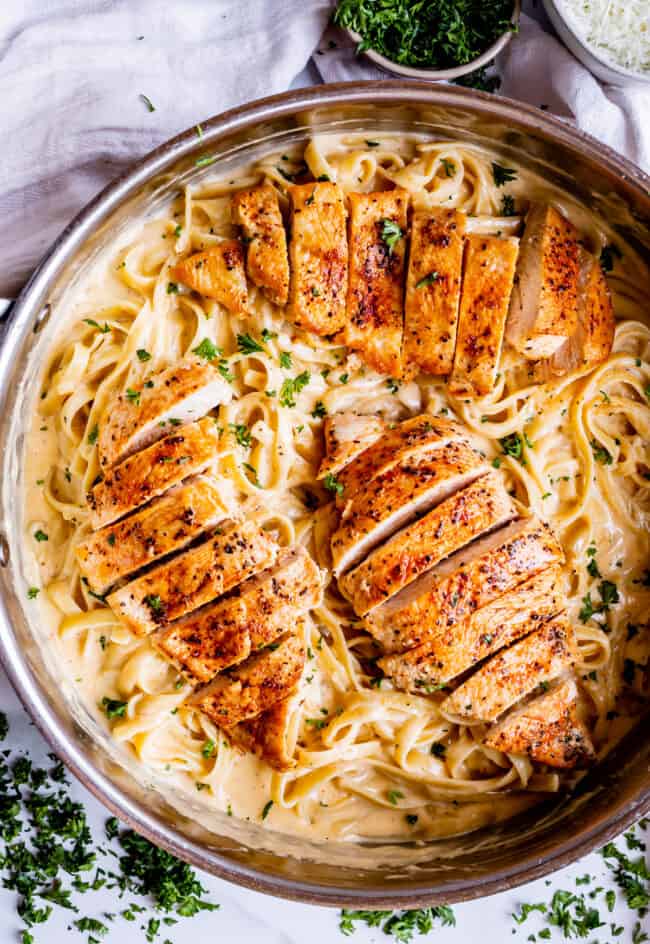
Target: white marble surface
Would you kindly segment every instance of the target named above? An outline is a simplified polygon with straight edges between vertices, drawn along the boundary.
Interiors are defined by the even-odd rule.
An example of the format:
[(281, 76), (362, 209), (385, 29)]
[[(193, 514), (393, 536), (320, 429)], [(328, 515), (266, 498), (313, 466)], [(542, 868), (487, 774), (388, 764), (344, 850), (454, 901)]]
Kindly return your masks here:
[[(218, 912), (203, 914), (162, 930), (156, 940), (160, 944), (167, 938), (174, 944), (201, 944), (211, 941), (244, 944), (322, 944), (349, 940), (355, 944), (392, 940), (379, 929), (358, 928), (351, 938), (344, 937), (338, 929), (339, 911), (273, 899), (202, 874), (200, 879), (209, 890), (208, 897), (222, 906)], [(414, 942), (436, 939), (437, 944), (462, 944), (479, 941), (483, 944), (524, 943), (531, 933), (544, 927), (537, 914), (518, 927), (510, 916), (521, 902), (547, 901), (556, 888), (575, 890), (575, 878), (588, 872), (605, 888), (613, 886), (600, 855), (592, 854), (571, 867), (514, 891), (456, 906), (456, 928), (437, 928), (427, 937), (414, 936)], [(48, 766), (47, 746), (22, 709), (7, 679), (0, 669), (0, 708), (10, 720), (10, 735), (0, 747), (24, 750), (35, 766)], [(69, 929), (71, 914), (58, 908), (47, 924), (34, 929), (35, 944), (61, 944), (65, 941), (85, 941), (88, 936)], [(607, 916), (607, 925), (589, 937), (587, 944), (594, 942), (630, 942), (635, 918), (628, 910), (618, 905), (613, 914)], [(22, 925), (15, 912), (16, 896), (0, 887), (0, 944), (17, 941)], [(79, 897), (82, 913), (101, 918), (103, 912), (119, 912), (129, 898), (120, 903), (115, 892), (100, 891)], [(75, 782), (71, 788), (72, 797), (84, 803), (93, 833), (101, 842), (107, 813), (89, 793)], [(105, 940), (108, 944), (144, 944), (143, 917), (133, 924), (118, 920)], [(611, 920), (626, 930), (619, 936), (612, 937), (609, 926)], [(555, 932), (552, 940), (562, 940), (561, 933)], [(647, 929), (650, 933), (650, 918), (646, 918)]]

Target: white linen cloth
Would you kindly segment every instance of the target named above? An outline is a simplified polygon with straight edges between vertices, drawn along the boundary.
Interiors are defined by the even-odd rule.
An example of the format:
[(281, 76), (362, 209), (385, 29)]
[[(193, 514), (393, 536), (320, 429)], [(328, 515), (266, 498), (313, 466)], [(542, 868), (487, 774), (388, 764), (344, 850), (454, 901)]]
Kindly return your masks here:
[[(229, 107), (286, 89), (303, 70), (311, 56), (325, 82), (387, 77), (355, 55), (353, 47), (336, 29), (324, 33), (334, 0), (152, 0), (5, 0), (0, 5), (0, 127), (3, 133), (0, 162), (0, 296), (15, 294), (55, 237), (93, 195), (137, 158), (173, 134)], [(542, 25), (524, 14), (520, 31), (496, 64), (504, 82), (499, 92), (538, 105), (546, 105), (650, 170), (650, 90), (603, 87), (549, 32), (541, 14)], [(156, 110), (151, 113), (141, 95), (148, 96)]]

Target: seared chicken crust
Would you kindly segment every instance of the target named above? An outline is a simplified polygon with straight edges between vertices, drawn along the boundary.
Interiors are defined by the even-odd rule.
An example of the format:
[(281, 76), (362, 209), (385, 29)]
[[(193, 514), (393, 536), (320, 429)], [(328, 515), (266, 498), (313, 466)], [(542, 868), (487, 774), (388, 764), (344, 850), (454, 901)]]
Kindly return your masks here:
[(349, 250), (350, 261), (345, 342), (350, 349), (357, 351), (364, 361), (377, 372), (396, 377), (402, 376), (403, 307), (407, 214), (410, 197), (406, 190), (395, 190), (376, 193), (350, 193)]
[(146, 381), (118, 395), (109, 403), (99, 428), (98, 447), (100, 465), (105, 468), (113, 465), (162, 438), (179, 425), (199, 419), (219, 404), (229, 403), (232, 397), (232, 388), (208, 362), (195, 358), (187, 358), (165, 370), (149, 376)]
[(209, 684), (195, 692), (188, 702), (207, 715), (216, 725), (227, 729), (257, 716), (266, 711), (285, 698), (293, 691), (301, 676), (305, 662), (305, 650), (303, 640), (297, 635), (288, 632), (273, 645), (253, 655), (243, 665), (218, 676)]
[(501, 526), (516, 516), (516, 509), (498, 474), (493, 472), (488, 472), (443, 500), (422, 517), (398, 532), (380, 548), (376, 550), (361, 564), (339, 581), (341, 592), (351, 601), (356, 613), (362, 616), (409, 585), (420, 575), (486, 532)]
[(405, 302), (404, 345), (404, 359), (407, 367), (434, 375), (448, 375), (451, 371), (456, 340), (461, 284), (465, 214), (458, 210), (433, 207), (427, 210), (413, 212)]
[(246, 267), (248, 275), (252, 282), (259, 287), (273, 304), (280, 306), (286, 305), (289, 293), (289, 265), (286, 235), (280, 209), (278, 193), (271, 185), (266, 184), (235, 193), (232, 199), (232, 214), (234, 222), (242, 227), (246, 248)]
[(489, 393), (495, 385), (498, 371), (509, 303), (513, 284), (518, 247), (518, 240), (514, 238), (500, 238), (471, 234), (466, 238), (463, 281), (455, 353), (448, 389), (454, 396), (480, 397)]
[(94, 592), (102, 594), (118, 581), (171, 552), (180, 550), (224, 519), (229, 513), (229, 509), (220, 496), (218, 485), (207, 477), (197, 477), (171, 489), (163, 496), (154, 500), (143, 509), (118, 522), (93, 533), (78, 544), (75, 551), (81, 572)]
[(107, 601), (114, 611), (130, 630), (137, 634), (148, 633), (199, 608), (258, 572), (272, 565), (280, 548), (275, 541), (252, 521), (242, 522), (225, 521), (202, 543), (162, 564), (112, 593)]
[(106, 472), (104, 479), (94, 486), (88, 497), (91, 525), (95, 528), (100, 528), (124, 516), (190, 476), (202, 471), (214, 460), (219, 450), (219, 430), (214, 421), (207, 417), (199, 421), (183, 426), (141, 451), (129, 457)]
[(568, 679), (554, 686), (551, 690), (511, 713), (489, 730), (484, 742), (487, 746), (509, 754), (527, 755), (534, 761), (562, 769), (586, 766), (595, 760), (595, 753), (588, 730), (578, 713), (578, 690), (574, 680)]
[(235, 315), (247, 314), (248, 296), (242, 244), (237, 240), (224, 240), (206, 250), (195, 253), (180, 262), (170, 269), (171, 276), (205, 297), (214, 299)]
[(295, 324), (319, 335), (330, 335), (339, 331), (345, 324), (345, 304), (348, 282), (348, 250), (344, 194), (339, 186), (330, 182), (318, 182), (290, 187), (291, 207), (291, 239), (289, 248), (291, 268), (290, 293), (288, 315)]

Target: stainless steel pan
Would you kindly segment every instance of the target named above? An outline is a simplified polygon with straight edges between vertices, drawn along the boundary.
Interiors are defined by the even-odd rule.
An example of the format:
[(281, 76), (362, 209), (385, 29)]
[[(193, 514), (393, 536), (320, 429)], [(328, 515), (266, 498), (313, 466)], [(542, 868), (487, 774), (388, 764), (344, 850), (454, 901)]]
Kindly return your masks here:
[(650, 252), (650, 180), (640, 170), (599, 143), (537, 109), (461, 88), (392, 82), (346, 84), (286, 93), (202, 122), (202, 139), (191, 129), (166, 143), (112, 184), (73, 221), (52, 248), (24, 290), (4, 326), (0, 355), (0, 453), (2, 461), (0, 540), (0, 657), (28, 712), (58, 755), (107, 808), (153, 841), (209, 872), (274, 895), (327, 904), (375, 907), (406, 907), (478, 897), (541, 876), (580, 856), (622, 830), (650, 809), (650, 741), (640, 725), (604, 764), (589, 774), (573, 797), (558, 797), (514, 820), (465, 836), (422, 845), (308, 843), (217, 814), (206, 820), (192, 801), (151, 789), (142, 772), (101, 730), (64, 680), (56, 652), (28, 620), (20, 539), (20, 484), (24, 423), (33, 402), (39, 371), (53, 328), (49, 317), (61, 297), (95, 255), (133, 217), (153, 212), (181, 182), (203, 173), (194, 164), (199, 156), (214, 155), (220, 168), (241, 164), (272, 148), (277, 150), (317, 132), (421, 131), (443, 138), (459, 138), (496, 148), (503, 158), (540, 172), (602, 215), (646, 257)]

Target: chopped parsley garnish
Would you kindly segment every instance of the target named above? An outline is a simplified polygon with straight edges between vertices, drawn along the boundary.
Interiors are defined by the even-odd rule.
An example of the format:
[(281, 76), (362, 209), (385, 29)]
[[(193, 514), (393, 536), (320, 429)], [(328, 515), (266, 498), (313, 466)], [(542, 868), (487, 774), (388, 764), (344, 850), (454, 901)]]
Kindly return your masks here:
[(258, 476), (257, 470), (250, 463), (244, 462), (242, 466), (252, 477), (253, 483), (257, 488), (262, 488), (262, 486)]
[(149, 97), (142, 93), (140, 93), (139, 98), (143, 101), (147, 108), (147, 110), (151, 113), (155, 111), (155, 107), (149, 98)]
[(98, 437), (99, 433), (99, 429), (96, 423), (91, 430), (87, 438), (88, 444), (93, 445), (97, 442)]
[(145, 348), (139, 348), (136, 352), (139, 362), (146, 362), (151, 359), (151, 355)]
[(394, 395), (398, 392), (399, 388), (399, 384), (394, 378), (390, 378), (386, 381), (386, 385), (390, 393)]
[(611, 465), (613, 461), (613, 458), (607, 449), (599, 444), (595, 439), (592, 439), (590, 443), (595, 460), (602, 465)]
[(388, 249), (389, 254), (392, 254), (398, 241), (404, 236), (403, 232), (399, 225), (394, 220), (384, 219), (380, 222), (381, 228), (381, 238)]
[(276, 339), (278, 336), (276, 332), (269, 331), (268, 329), (264, 328), (261, 333), (262, 340), (267, 343), (271, 340)]
[(193, 353), (211, 362), (213, 360), (223, 354), (222, 350), (213, 343), (210, 339), (206, 337), (200, 343), (197, 347), (192, 350)]
[(202, 756), (207, 759), (208, 759), (214, 756), (216, 752), (216, 744), (211, 738), (205, 741), (201, 750)]
[(231, 383), (235, 380), (234, 375), (229, 368), (228, 361), (222, 358), (217, 365), (217, 369), (220, 374), (227, 382)]
[(103, 697), (101, 704), (106, 714), (108, 719), (120, 718), (124, 717), (129, 702)]
[(438, 742), (434, 742), (431, 746), (430, 751), (431, 755), (439, 758), (443, 758), (446, 753), (446, 746)]
[(438, 280), (439, 276), (438, 271), (432, 271), (427, 275), (420, 279), (416, 284), (416, 289), (420, 288), (425, 287), (434, 283)]
[(501, 216), (508, 217), (516, 215), (516, 212), (514, 199), (510, 194), (505, 194), (502, 196), (501, 207)]
[(103, 326), (93, 319), (88, 318), (83, 320), (85, 323), (99, 330), (103, 334), (110, 333), (111, 329), (109, 325), (105, 322)]
[(37, 542), (41, 542), (48, 541), (49, 539), (48, 535), (43, 531), (41, 529), (37, 529), (34, 533), (34, 537)]
[(451, 177), (455, 176), (456, 172), (456, 164), (452, 161), (446, 158), (441, 158), (441, 163), (445, 172), (445, 177)]
[(288, 378), (283, 381), (280, 391), (279, 401), (282, 406), (291, 408), (296, 406), (295, 397), (309, 384), (310, 378), (310, 373), (305, 371), (294, 378)]
[(140, 406), (141, 391), (136, 391), (131, 388), (127, 388), (126, 393), (126, 399), (132, 403), (136, 406)]
[(319, 400), (312, 411), (311, 414), (313, 418), (324, 418), (327, 414), (327, 410), (323, 402)]
[(147, 605), (153, 614), (159, 615), (164, 612), (164, 606), (159, 595), (148, 594), (143, 598), (143, 602)]
[(404, 798), (404, 794), (398, 790), (389, 790), (387, 794), (388, 800), (392, 805), (398, 805), (398, 800)]
[(237, 345), (240, 352), (247, 355), (255, 353), (264, 353), (264, 349), (261, 344), (252, 338), (250, 334), (246, 333), (237, 335)]
[(610, 272), (614, 269), (615, 259), (621, 259), (622, 255), (621, 251), (616, 244), (608, 244), (601, 250), (600, 259), (600, 265), (604, 272)]
[(27, 593), (27, 597), (31, 600), (35, 599), (39, 595), (40, 589), (36, 587), (29, 587)]
[(453, 909), (449, 906), (444, 905), (427, 908), (391, 912), (387, 911), (355, 910), (343, 909), (340, 914), (339, 930), (346, 936), (352, 934), (355, 930), (355, 923), (362, 923), (371, 928), (381, 928), (384, 934), (390, 935), (401, 944), (408, 944), (412, 941), (414, 933), (425, 935), (430, 933), (434, 927), (434, 923), (437, 919), (444, 926), (455, 926), (456, 921)]
[(493, 161), (491, 165), (493, 179), (496, 186), (500, 187), (517, 178), (517, 173), (514, 169), (505, 167)]
[[(522, 461), (523, 453), (524, 438), (520, 434), (515, 432), (498, 440), (500, 444), (504, 454), (516, 459), (521, 462)], [(529, 445), (528, 441), (525, 445)]]
[(167, 294), (177, 294), (179, 291), (179, 287), (176, 282), (170, 281), (167, 285)]
[(239, 445), (245, 448), (250, 448), (252, 441), (251, 434), (248, 428), (245, 424), (229, 424), (229, 428), (235, 437), (236, 440)]
[(273, 805), (274, 800), (269, 800), (265, 805), (262, 810), (261, 815), (261, 819), (264, 820), (266, 819)]
[(363, 0), (340, 0), (333, 19), (336, 24), (359, 33), (362, 38), (357, 50), (373, 49), (395, 62), (403, 65), (448, 68), (468, 63), (479, 56), (507, 30), (514, 28), (511, 22), (513, 7), (511, 0), (492, 0), (485, 2), (478, 0), (430, 0), (426, 2), (407, 2), (403, 0), (384, 0), (380, 3)]
[(290, 352), (282, 351), (279, 356), (279, 362), (280, 366), (284, 369), (291, 369), (292, 365), (292, 360)]
[(203, 155), (195, 161), (195, 167), (201, 167), (208, 166), (216, 161), (216, 155)]
[(338, 379), (341, 384), (346, 385), (349, 381), (349, 375), (348, 373), (344, 373), (340, 375)]
[(323, 479), (323, 485), (327, 490), (335, 493), (339, 496), (342, 496), (344, 491), (344, 487), (343, 483), (339, 482), (335, 475), (331, 473), (327, 473)]

